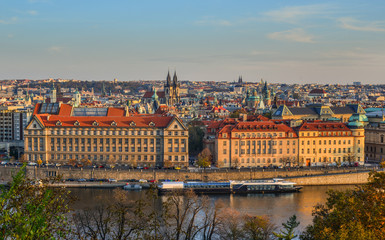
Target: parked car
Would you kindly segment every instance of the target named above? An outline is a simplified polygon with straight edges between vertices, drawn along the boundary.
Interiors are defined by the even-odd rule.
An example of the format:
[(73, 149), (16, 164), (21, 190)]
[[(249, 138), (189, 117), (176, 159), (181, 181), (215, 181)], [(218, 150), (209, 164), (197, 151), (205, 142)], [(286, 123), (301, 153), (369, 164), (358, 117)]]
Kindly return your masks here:
[(117, 182), (117, 180), (112, 178), (108, 179), (108, 182)]
[(140, 178), (139, 183), (147, 183), (148, 181), (144, 179), (141, 179)]
[(86, 179), (82, 178), (78, 179), (78, 182), (86, 182)]

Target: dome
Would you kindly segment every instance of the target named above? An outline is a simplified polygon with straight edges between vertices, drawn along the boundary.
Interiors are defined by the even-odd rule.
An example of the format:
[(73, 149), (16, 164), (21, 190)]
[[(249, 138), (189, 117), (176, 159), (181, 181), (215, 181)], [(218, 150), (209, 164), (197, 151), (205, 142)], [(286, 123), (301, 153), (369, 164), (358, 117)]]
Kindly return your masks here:
[(346, 125), (350, 128), (359, 128), (363, 127), (363, 123), (362, 123), (358, 121), (353, 121), (351, 122), (350, 122)]
[(366, 115), (360, 114), (353, 114), (349, 119), (348, 121), (351, 122), (355, 121), (364, 122), (368, 122), (368, 119)]

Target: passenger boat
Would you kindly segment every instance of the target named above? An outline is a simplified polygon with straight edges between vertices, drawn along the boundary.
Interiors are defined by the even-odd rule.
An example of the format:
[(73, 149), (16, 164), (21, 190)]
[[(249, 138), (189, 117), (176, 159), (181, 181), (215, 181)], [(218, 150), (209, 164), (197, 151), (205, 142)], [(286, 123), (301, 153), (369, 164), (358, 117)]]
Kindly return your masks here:
[(235, 193), (243, 194), (254, 193), (281, 193), (298, 192), (303, 187), (301, 186), (296, 186), (296, 183), (287, 181), (283, 180), (285, 179), (276, 178), (275, 179), (269, 180), (254, 180), (248, 181), (232, 182), (231, 187), (232, 185), (232, 191)]
[(293, 182), (286, 181), (283, 179), (276, 178), (271, 180), (260, 180), (238, 181), (211, 182), (164, 182), (157, 186), (160, 194), (172, 191), (186, 191), (191, 190), (196, 193), (203, 194), (227, 194), (231, 193), (238, 194), (261, 193), (282, 193), (297, 192), (303, 187), (295, 185), (297, 184)]

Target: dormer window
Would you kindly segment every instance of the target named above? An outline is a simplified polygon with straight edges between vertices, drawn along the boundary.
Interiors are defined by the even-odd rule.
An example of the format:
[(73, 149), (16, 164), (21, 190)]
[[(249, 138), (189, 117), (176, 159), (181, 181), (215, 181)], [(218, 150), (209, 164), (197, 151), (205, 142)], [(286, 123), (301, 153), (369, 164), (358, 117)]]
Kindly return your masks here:
[(131, 121), (130, 124), (131, 127), (135, 127), (136, 125), (137, 124), (133, 121)]
[(114, 121), (112, 121), (111, 124), (111, 126), (117, 126), (117, 123)]
[(56, 126), (62, 126), (62, 124), (60, 120), (59, 119), (56, 123)]
[(80, 124), (78, 120), (77, 119), (74, 123), (74, 126), (79, 126)]
[(95, 121), (91, 124), (94, 126), (99, 126), (99, 123), (96, 121)]
[(150, 127), (154, 127), (155, 125), (155, 123), (151, 121), (149, 124)]

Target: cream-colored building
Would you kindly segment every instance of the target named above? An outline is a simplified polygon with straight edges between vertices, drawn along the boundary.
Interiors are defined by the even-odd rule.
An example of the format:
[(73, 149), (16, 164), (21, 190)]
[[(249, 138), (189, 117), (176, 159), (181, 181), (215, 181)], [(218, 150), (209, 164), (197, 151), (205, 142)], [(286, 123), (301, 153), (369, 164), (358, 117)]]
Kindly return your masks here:
[(215, 161), (218, 167), (254, 167), (277, 166), (318, 166), (346, 164), (357, 162), (362, 165), (364, 161), (364, 147), (365, 137), (362, 125), (356, 122), (347, 124), (331, 122), (306, 122), (297, 127), (292, 128), (282, 123), (271, 121), (260, 121), (248, 122), (240, 122), (235, 125), (226, 125), (218, 131), (215, 141)]
[(131, 115), (123, 108), (74, 108), (70, 105), (57, 103), (50, 104), (37, 104), (34, 111), (34, 115), (31, 121), (25, 129), (25, 154), (28, 160), (35, 162), (39, 159), (43, 162), (68, 164), (72, 161), (81, 162), (88, 160), (93, 164), (115, 164), (131, 166), (154, 167), (181, 167), (188, 166), (188, 130), (176, 116), (152, 115)]
[(249, 167), (278, 166), (287, 165), (287, 163), (294, 163), (295, 158), (298, 154), (298, 140), (297, 135), (293, 129), (283, 124), (276, 124), (271, 121), (258, 121), (254, 122), (240, 122), (235, 125), (228, 125), (224, 127), (218, 132), (215, 143), (216, 153), (217, 153), (215, 157), (218, 167)]
[(364, 145), (365, 139), (364, 128), (362, 127), (352, 125), (348, 127), (349, 124), (324, 122), (306, 122), (298, 129), (299, 143), (299, 154), (298, 158), (300, 163), (307, 166), (320, 166), (333, 164), (334, 165), (347, 164), (357, 162), (363, 165), (364, 157)]

